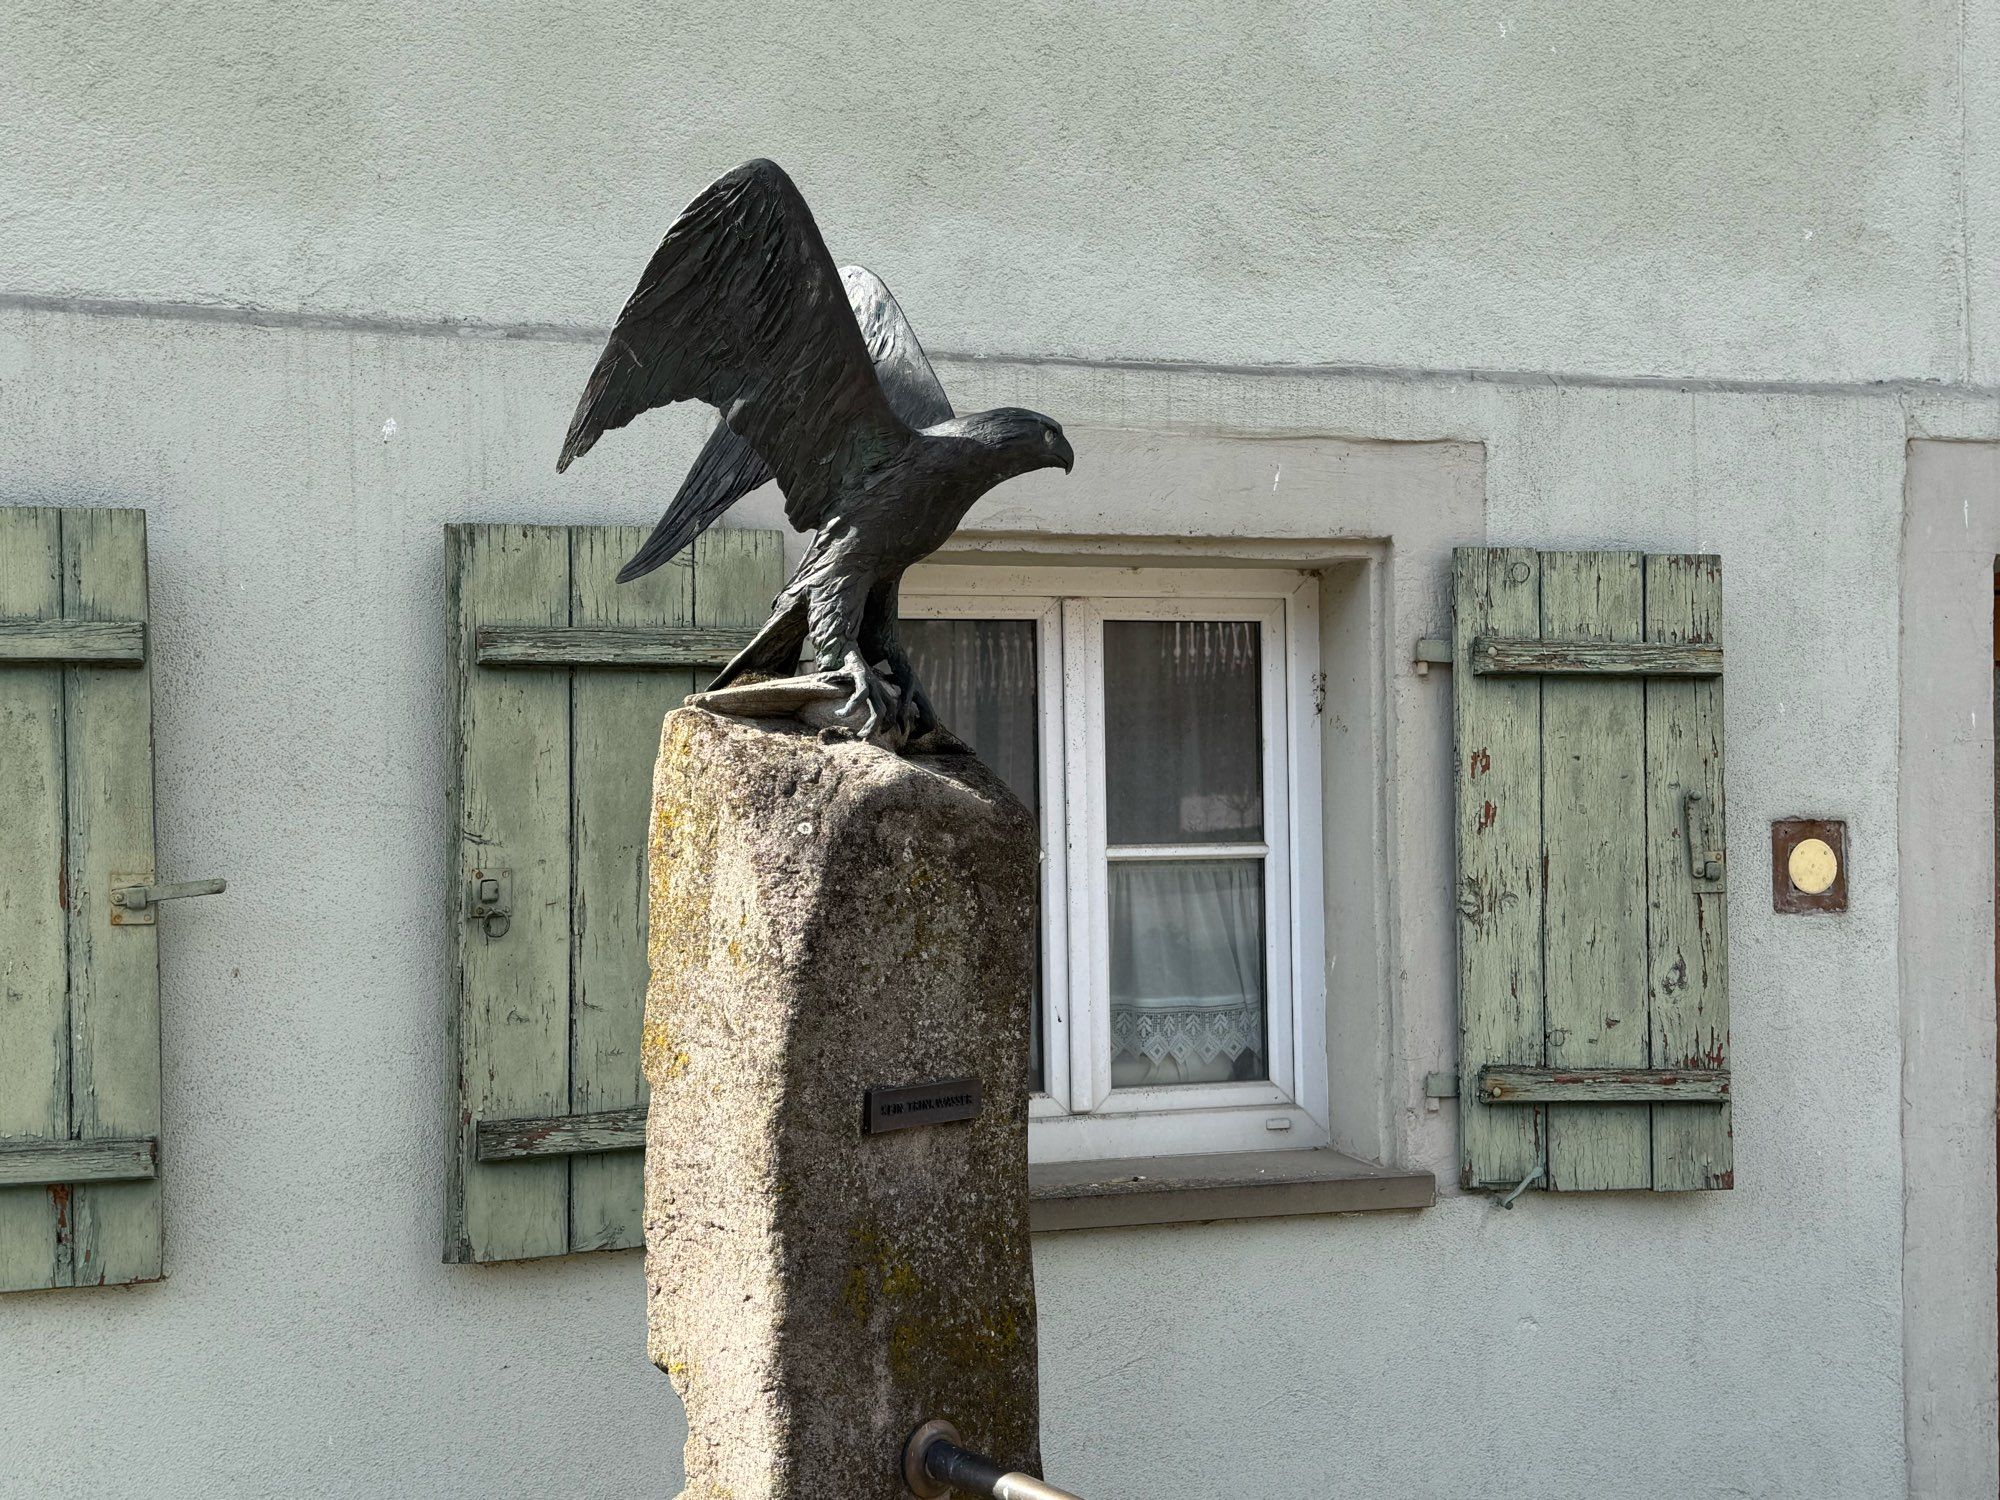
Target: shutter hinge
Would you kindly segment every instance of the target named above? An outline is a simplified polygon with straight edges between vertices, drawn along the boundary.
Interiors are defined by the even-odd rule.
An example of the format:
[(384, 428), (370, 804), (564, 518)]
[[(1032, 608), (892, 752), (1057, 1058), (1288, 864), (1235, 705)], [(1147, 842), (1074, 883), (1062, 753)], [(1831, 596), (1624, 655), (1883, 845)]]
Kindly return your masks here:
[(1413, 656), (1416, 675), (1427, 676), (1432, 665), (1451, 666), (1454, 660), (1453, 642), (1446, 638), (1427, 637), (1418, 639)]

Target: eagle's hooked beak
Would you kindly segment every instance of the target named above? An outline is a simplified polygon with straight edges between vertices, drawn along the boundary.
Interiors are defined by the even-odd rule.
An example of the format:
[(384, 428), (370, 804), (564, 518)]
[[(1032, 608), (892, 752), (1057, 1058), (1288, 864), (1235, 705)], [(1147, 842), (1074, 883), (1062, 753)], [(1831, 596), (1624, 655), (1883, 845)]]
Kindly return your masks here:
[(1051, 459), (1067, 473), (1072, 473), (1074, 461), (1074, 453), (1066, 437), (1059, 433), (1053, 431), (1050, 435)]

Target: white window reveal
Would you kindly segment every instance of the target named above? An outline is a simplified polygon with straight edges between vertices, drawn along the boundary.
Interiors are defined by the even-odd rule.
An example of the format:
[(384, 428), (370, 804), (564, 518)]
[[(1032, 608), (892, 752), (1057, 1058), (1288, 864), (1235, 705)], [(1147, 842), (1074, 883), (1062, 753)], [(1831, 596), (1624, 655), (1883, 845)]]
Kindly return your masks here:
[(1320, 1145), (1327, 1140), (1323, 930), (1319, 873), (1319, 732), (1312, 686), (1318, 669), (1317, 578), (1291, 570), (1000, 568), (936, 564), (910, 573), (902, 602), (904, 640), (943, 722), (971, 744), (1037, 815), (1043, 831), (1042, 968), (1035, 1043), (1033, 1157), (1050, 1161)]

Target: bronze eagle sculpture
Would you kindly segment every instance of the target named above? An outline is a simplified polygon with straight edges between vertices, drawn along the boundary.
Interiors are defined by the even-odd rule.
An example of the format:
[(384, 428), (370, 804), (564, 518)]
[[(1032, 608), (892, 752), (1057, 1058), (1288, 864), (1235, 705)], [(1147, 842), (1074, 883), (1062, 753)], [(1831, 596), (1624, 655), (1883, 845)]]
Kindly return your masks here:
[(765, 625), (709, 686), (712, 693), (748, 675), (787, 677), (797, 671), (802, 650), (849, 689), (840, 715), (860, 714), (860, 738), (920, 739), (937, 721), (897, 637), (898, 589), (904, 570), (941, 546), (983, 493), (1007, 479), (1047, 466), (1071, 470), (1074, 455), (1058, 423), (1036, 412), (1008, 407), (957, 417), (898, 304), (880, 280), (858, 265), (837, 270), (801, 192), (777, 164), (755, 159), (713, 182), (675, 220), (620, 315), (585, 388), (558, 461), (559, 473), (605, 434), (655, 407), (695, 398), (717, 407), (721, 419), (653, 534), (618, 576), (621, 582), (653, 570), (680, 552), (737, 500), (775, 476), (793, 528), (817, 533)]

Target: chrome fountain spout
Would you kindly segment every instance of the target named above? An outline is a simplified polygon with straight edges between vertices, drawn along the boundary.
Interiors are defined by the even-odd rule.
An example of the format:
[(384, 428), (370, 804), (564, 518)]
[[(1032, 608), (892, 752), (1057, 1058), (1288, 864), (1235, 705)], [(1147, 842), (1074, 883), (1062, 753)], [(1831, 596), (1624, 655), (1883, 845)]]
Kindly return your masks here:
[(922, 1500), (936, 1500), (952, 1488), (992, 1500), (1080, 1500), (1076, 1496), (1019, 1471), (1003, 1471), (997, 1463), (960, 1445), (958, 1431), (947, 1421), (931, 1418), (916, 1429), (906, 1443), (902, 1458), (902, 1474), (906, 1488)]

